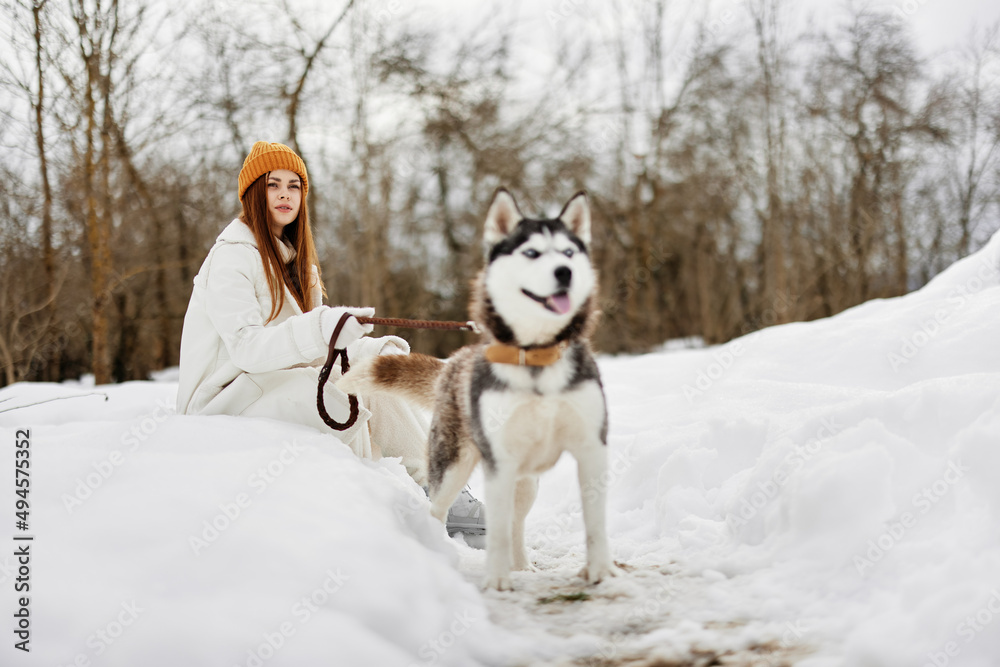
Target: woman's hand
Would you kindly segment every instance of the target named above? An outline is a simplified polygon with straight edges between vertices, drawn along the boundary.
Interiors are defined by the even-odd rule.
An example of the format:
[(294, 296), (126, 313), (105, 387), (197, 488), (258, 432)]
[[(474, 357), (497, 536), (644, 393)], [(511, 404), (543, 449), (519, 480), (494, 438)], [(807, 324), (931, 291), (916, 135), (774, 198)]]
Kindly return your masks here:
[(323, 336), (328, 342), (341, 318), (345, 314), (353, 315), (345, 323), (338, 336), (335, 348), (340, 349), (346, 348), (350, 344), (373, 330), (374, 324), (362, 324), (355, 318), (360, 317), (372, 317), (375, 313), (375, 308), (335, 307), (328, 307), (324, 306), (325, 310), (321, 314), (320, 323)]

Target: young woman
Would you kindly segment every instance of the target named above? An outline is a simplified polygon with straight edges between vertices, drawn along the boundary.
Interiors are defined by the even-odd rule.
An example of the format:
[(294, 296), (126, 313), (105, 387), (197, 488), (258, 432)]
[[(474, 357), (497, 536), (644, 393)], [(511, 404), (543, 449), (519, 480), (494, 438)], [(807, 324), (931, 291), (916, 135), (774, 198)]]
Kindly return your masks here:
[[(312, 426), (339, 439), (362, 458), (376, 459), (383, 456), (399, 457), (417, 484), (427, 486), (426, 446), (428, 426), (425, 419), (402, 400), (387, 396), (360, 397), (360, 414), (354, 426), (338, 433), (329, 428), (317, 413), (316, 400), (319, 370), (326, 358), (330, 339), (342, 315), (373, 316), (374, 308), (327, 307), (321, 303), (325, 295), (311, 230), (306, 199), (309, 184), (304, 162), (290, 148), (278, 143), (255, 142), (237, 179), (243, 213), (222, 231), (197, 274), (182, 331), (177, 411), (182, 414), (266, 417)], [(351, 362), (379, 354), (407, 354), (410, 348), (404, 339), (392, 336), (377, 338), (364, 337), (373, 329), (351, 316), (338, 335), (337, 348), (346, 347)], [(448, 523), (468, 527), (469, 532), (477, 532), (485, 517), (480, 503), (468, 496), (460, 498)], [(325, 404), (331, 417), (342, 424), (349, 418), (348, 397), (329, 382), (324, 387)], [(340, 370), (335, 363), (333, 380)]]

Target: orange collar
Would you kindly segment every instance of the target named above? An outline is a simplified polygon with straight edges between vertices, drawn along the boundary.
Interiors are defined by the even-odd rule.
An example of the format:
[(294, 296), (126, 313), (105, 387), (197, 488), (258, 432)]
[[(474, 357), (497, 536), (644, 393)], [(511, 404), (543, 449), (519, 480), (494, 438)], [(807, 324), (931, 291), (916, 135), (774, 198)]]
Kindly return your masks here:
[(560, 360), (563, 352), (568, 344), (564, 342), (550, 347), (527, 349), (500, 343), (493, 343), (485, 348), (485, 356), (488, 362), (525, 366), (549, 366)]

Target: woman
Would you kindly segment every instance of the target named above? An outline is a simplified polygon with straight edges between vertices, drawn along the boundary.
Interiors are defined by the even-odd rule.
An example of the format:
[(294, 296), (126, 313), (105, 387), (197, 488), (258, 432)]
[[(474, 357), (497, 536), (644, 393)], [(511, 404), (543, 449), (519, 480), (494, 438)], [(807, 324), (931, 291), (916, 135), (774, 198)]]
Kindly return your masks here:
[[(324, 423), (315, 408), (319, 369), (325, 361), (333, 329), (344, 313), (360, 316), (373, 316), (374, 308), (331, 308), (322, 304), (324, 293), (305, 198), (309, 191), (309, 180), (303, 160), (285, 145), (260, 141), (254, 144), (239, 174), (239, 194), (244, 212), (221, 232), (196, 276), (181, 336), (180, 378), (176, 410), (182, 414), (263, 416), (308, 425), (338, 437), (360, 457), (399, 456), (416, 483), (426, 485), (426, 422), (406, 404), (391, 397), (373, 397), (362, 403), (356, 424), (337, 434)], [(405, 340), (396, 337), (364, 338), (373, 329), (351, 316), (338, 337), (337, 347), (346, 347), (351, 361), (378, 354), (406, 354), (410, 349)], [(328, 413), (339, 422), (346, 422), (349, 412), (347, 396), (328, 382), (323, 390)]]
[[(279, 143), (255, 142), (237, 179), (243, 213), (222, 231), (197, 274), (182, 331), (177, 411), (184, 414), (266, 417), (308, 425), (335, 436), (362, 458), (398, 457), (416, 482), (427, 487), (426, 445), (428, 426), (422, 416), (396, 397), (374, 396), (360, 401), (360, 414), (354, 426), (336, 433), (321, 420), (315, 403), (319, 370), (327, 356), (330, 338), (342, 315), (373, 316), (375, 309), (322, 306), (324, 293), (307, 208), (308, 178), (304, 163), (291, 149)], [(407, 354), (408, 343), (399, 337), (366, 338), (373, 328), (351, 316), (339, 334), (336, 347), (346, 347), (350, 361), (380, 354)], [(457, 501), (455, 521), (476, 532), (483, 519), (481, 504), (468, 496)], [(323, 390), (329, 416), (343, 424), (349, 417), (348, 396), (327, 382)]]

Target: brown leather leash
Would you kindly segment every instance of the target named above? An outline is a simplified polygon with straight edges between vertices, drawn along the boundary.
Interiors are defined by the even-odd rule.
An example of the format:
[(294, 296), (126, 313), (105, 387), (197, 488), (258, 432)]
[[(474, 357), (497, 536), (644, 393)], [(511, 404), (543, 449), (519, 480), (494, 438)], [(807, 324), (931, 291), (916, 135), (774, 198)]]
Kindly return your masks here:
[[(345, 324), (353, 315), (346, 313), (341, 316), (330, 339), (328, 357), (319, 374), (317, 401), (317, 409), (324, 422), (333, 429), (339, 431), (347, 430), (356, 423), (359, 415), (359, 403), (356, 395), (348, 394), (350, 415), (345, 423), (339, 423), (330, 416), (326, 409), (323, 390), (332, 370), (333, 365), (339, 356), (342, 374), (346, 374), (350, 368), (346, 348), (336, 348), (335, 344)], [(443, 330), (462, 330), (481, 333), (475, 322), (435, 321), (394, 318), (356, 317), (359, 323), (406, 328), (419, 328)]]
[(459, 322), (455, 321), (436, 321), (394, 318), (362, 317), (357, 317), (358, 321), (363, 324), (368, 324), (388, 326), (404, 328), (415, 328), (446, 330), (461, 330), (470, 331), (474, 333), (481, 333), (480, 329), (474, 321)]

